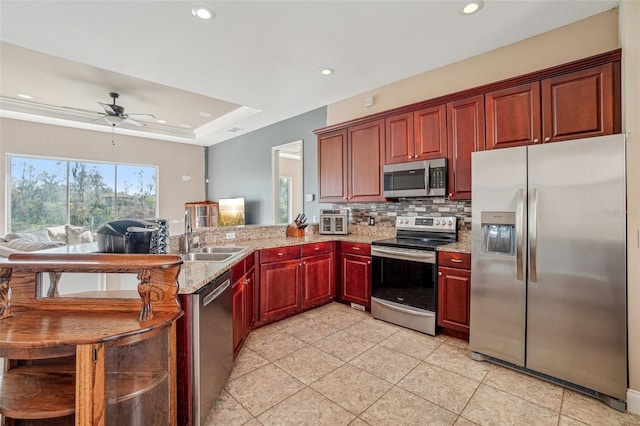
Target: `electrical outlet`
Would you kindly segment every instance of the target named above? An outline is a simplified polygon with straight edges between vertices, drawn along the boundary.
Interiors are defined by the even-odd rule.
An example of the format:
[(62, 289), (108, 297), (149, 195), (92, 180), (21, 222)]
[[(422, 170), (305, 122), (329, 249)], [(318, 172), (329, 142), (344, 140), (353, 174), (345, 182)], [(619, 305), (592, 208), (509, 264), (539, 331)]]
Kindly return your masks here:
[(355, 303), (351, 302), (351, 304), (350, 306), (355, 309), (362, 311), (365, 311), (365, 306)]
[(199, 244), (200, 241), (199, 236), (194, 236), (193, 239), (193, 243), (195, 244)]
[(314, 215), (312, 217), (312, 223), (317, 223), (317, 217), (318, 216)]
[(225, 234), (227, 240), (228, 239), (235, 239), (236, 237), (235, 232), (229, 232)]

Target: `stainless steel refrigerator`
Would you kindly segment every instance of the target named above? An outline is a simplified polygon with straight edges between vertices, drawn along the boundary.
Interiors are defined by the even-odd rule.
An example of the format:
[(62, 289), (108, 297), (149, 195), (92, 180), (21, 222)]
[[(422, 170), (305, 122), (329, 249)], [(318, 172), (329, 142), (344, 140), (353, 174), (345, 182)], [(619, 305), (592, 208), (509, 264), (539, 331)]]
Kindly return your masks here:
[(623, 134), (564, 142), (476, 152), (472, 154), (472, 248), (470, 346), (473, 359), (508, 363), (512, 367), (521, 368), (601, 398), (614, 408), (624, 411), (627, 387), (626, 307), (626, 235), (625, 138)]

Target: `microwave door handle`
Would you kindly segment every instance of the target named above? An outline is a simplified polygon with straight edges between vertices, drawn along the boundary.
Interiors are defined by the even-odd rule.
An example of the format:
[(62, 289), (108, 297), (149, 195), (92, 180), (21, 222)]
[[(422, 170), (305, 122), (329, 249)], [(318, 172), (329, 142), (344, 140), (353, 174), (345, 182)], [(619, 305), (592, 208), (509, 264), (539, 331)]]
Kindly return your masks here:
[(429, 184), (430, 186), (430, 164), (427, 160), (427, 162), (425, 170), (425, 191), (427, 195), (430, 195), (431, 191), (430, 190)]

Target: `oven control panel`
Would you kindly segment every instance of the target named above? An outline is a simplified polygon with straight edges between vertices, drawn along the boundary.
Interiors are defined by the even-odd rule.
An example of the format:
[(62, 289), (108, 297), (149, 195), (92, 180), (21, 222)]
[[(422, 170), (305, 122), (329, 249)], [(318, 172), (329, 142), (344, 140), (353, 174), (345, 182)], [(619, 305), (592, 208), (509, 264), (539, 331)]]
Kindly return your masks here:
[(457, 220), (456, 216), (448, 217), (437, 217), (415, 216), (398, 216), (396, 219), (396, 229), (407, 229), (452, 232), (456, 232)]

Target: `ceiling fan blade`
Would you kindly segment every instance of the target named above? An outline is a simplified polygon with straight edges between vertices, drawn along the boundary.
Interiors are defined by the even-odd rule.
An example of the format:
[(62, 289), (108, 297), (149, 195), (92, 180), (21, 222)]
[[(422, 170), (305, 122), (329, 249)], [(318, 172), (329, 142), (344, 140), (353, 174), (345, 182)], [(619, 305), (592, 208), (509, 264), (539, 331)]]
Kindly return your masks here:
[(117, 112), (114, 110), (110, 104), (106, 104), (101, 102), (98, 102), (104, 109), (107, 113), (113, 115), (117, 115)]
[(154, 119), (155, 121), (156, 117), (152, 114), (133, 113), (129, 113), (128, 112), (127, 117), (131, 118), (142, 119)]
[(146, 124), (141, 122), (127, 117), (127, 118), (124, 119), (124, 122), (130, 124), (140, 127), (145, 127), (146, 125)]

